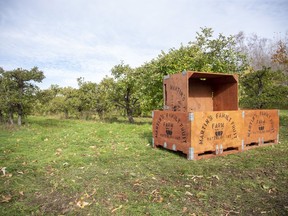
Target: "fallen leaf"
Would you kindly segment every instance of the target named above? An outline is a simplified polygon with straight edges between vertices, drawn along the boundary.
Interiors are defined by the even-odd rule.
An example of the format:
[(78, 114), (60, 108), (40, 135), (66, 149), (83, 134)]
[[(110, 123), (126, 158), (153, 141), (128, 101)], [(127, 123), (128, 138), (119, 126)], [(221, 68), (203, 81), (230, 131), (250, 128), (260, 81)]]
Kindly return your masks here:
[(163, 198), (162, 196), (156, 196), (158, 197), (153, 200), (158, 203), (162, 203), (164, 199)]
[(44, 140), (45, 142), (48, 141), (48, 138), (45, 138)]
[(193, 194), (187, 191), (186, 190), (185, 195), (192, 196), (193, 196)]
[(264, 190), (270, 189), (269, 188), (269, 186), (263, 184), (261, 185)]
[(196, 196), (198, 198), (206, 198), (207, 196), (207, 194), (201, 191), (197, 193)]
[(56, 149), (56, 151), (55, 155), (61, 155), (62, 154), (62, 150), (63, 149), (60, 148)]
[(9, 178), (11, 178), (13, 176), (10, 172), (9, 174), (4, 175)]
[(215, 179), (219, 180), (219, 177), (217, 175), (213, 175), (212, 178), (217, 178)]
[(187, 212), (188, 207), (187, 209), (187, 207), (183, 207), (182, 212), (183, 213)]
[(8, 203), (12, 198), (12, 196), (10, 195), (2, 195), (2, 200), (0, 202), (2, 203), (7, 202)]
[(4, 177), (6, 174), (6, 167), (3, 167), (2, 166), (1, 171), (3, 174)]
[(83, 208), (91, 204), (82, 200), (79, 200), (76, 204), (78, 207)]
[(24, 196), (24, 192), (23, 191), (19, 191), (19, 194), (23, 196)]
[(90, 196), (86, 191), (84, 195), (86, 198), (89, 198)]
[(122, 208), (124, 206), (120, 205), (119, 207), (113, 209), (111, 212), (112, 213)]
[(22, 174), (23, 176), (24, 172), (22, 171), (17, 171), (18, 174)]
[(63, 165), (64, 166), (68, 166), (70, 164), (68, 162), (64, 162)]
[(151, 194), (158, 194), (159, 193), (157, 189), (156, 189), (152, 191)]
[(90, 196), (94, 196), (92, 195), (96, 194), (96, 190), (95, 187), (90, 195)]

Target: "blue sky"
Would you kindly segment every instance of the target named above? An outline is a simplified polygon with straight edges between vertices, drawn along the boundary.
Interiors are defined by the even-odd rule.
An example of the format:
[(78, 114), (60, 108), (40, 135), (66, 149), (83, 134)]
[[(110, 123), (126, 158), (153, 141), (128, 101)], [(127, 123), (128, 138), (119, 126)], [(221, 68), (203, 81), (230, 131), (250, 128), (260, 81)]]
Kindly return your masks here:
[(77, 86), (76, 78), (83, 77), (87, 81), (100, 82), (106, 75), (110, 75), (111, 68), (122, 60), (133, 67), (139, 66), (157, 56), (162, 50), (166, 51), (170, 48), (179, 47), (181, 43), (185, 44), (194, 40), (196, 31), (200, 31), (200, 27), (212, 27), (216, 35), (221, 33), (225, 35), (236, 34), (240, 31), (244, 31), (247, 36), (255, 33), (261, 37), (270, 38), (285, 34), (288, 30), (288, 0), (152, 0), (19, 0), (0, 0), (0, 66), (7, 70), (15, 69), (19, 67), (27, 69), (37, 66), (43, 71), (46, 77), (39, 86), (46, 89), (52, 84), (57, 84), (61, 86)]

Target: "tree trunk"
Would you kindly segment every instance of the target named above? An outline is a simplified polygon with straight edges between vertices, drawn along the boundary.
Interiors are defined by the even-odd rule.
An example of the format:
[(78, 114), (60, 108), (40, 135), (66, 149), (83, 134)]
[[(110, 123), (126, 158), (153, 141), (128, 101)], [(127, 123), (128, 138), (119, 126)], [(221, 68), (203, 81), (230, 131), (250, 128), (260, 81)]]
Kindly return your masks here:
[(22, 115), (19, 115), (18, 113), (18, 126), (21, 126), (22, 124)]
[(70, 118), (69, 117), (69, 113), (68, 110), (64, 110), (65, 118), (66, 119)]
[(135, 122), (133, 116), (133, 110), (129, 108), (127, 110), (127, 114), (129, 122), (130, 123), (134, 124), (133, 123)]
[(22, 124), (23, 110), (23, 108), (21, 104), (17, 104), (18, 119), (18, 126), (21, 126)]
[(8, 114), (9, 122), (12, 126), (14, 124), (13, 117), (13, 113), (12, 109), (10, 109)]
[(134, 123), (133, 114), (133, 109), (131, 109), (130, 98), (130, 90), (129, 86), (126, 90), (125, 103), (126, 110), (129, 122), (130, 123)]
[(0, 123), (4, 122), (4, 116), (2, 110), (0, 110)]

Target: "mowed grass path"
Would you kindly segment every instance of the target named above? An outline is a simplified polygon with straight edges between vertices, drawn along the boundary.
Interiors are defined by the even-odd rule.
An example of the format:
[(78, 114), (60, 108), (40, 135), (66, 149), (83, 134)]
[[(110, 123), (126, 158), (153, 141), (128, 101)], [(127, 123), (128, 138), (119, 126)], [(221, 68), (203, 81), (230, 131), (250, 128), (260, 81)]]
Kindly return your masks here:
[(189, 161), (182, 155), (161, 149), (151, 149), (151, 119), (136, 119), (137, 124), (131, 125), (125, 121), (109, 122), (103, 122), (72, 120), (62, 120), (45, 117), (30, 117), (22, 128), (14, 127), (0, 126), (0, 168), (6, 167), (5, 176), (0, 172), (0, 215), (288, 215), (288, 111), (281, 111), (281, 122), (280, 145), (259, 148), (238, 154), (197, 161)]

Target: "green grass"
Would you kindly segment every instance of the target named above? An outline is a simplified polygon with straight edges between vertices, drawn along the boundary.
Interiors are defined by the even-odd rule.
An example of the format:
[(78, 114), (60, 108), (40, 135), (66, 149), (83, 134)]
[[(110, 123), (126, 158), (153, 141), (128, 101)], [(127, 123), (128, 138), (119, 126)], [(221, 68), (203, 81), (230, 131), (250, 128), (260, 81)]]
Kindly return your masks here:
[(0, 215), (155, 215), (288, 215), (288, 111), (281, 111), (280, 145), (259, 148), (238, 154), (197, 161), (188, 161), (185, 157), (166, 150), (151, 148), (151, 119), (136, 119), (137, 124), (131, 125), (124, 120), (110, 123), (89, 121), (71, 120), (62, 120), (45, 117), (30, 117), (22, 128), (14, 127), (0, 126), (0, 167), (6, 167), (6, 175), (0, 174)]

